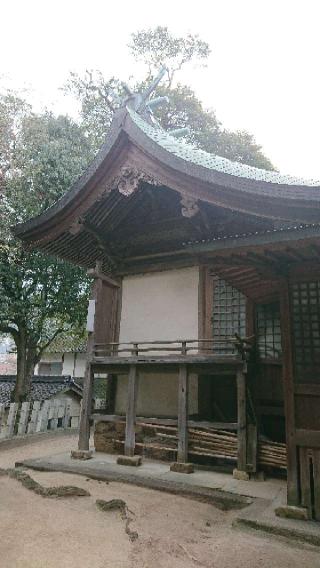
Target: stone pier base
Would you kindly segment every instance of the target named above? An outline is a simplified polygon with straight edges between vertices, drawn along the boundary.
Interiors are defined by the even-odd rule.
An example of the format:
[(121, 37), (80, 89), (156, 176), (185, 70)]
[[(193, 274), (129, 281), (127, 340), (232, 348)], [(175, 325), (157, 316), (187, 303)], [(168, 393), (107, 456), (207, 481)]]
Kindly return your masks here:
[(93, 452), (88, 450), (89, 451), (83, 450), (72, 450), (71, 453), (71, 458), (81, 460), (87, 460), (92, 458)]
[(170, 465), (170, 471), (176, 472), (179, 473), (188, 473), (186, 474), (194, 473), (194, 467), (192, 463), (188, 463), (175, 462)]
[(117, 459), (117, 464), (119, 465), (132, 466), (136, 467), (142, 465), (142, 460), (141, 456), (137, 455), (133, 456), (119, 456)]

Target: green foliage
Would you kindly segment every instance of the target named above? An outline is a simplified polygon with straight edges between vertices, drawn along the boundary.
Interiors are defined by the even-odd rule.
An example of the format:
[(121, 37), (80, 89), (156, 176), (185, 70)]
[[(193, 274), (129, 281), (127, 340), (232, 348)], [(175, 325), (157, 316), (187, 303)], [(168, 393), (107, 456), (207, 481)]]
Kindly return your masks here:
[[(178, 128), (188, 127), (191, 133), (185, 138), (197, 147), (209, 152), (251, 165), (269, 170), (274, 169), (271, 162), (264, 154), (252, 135), (246, 131), (234, 132), (224, 129), (213, 110), (204, 108), (201, 102), (190, 87), (173, 81), (176, 74), (183, 66), (200, 61), (204, 64), (210, 52), (209, 46), (197, 37), (189, 34), (185, 37), (174, 37), (165, 26), (152, 29), (142, 30), (132, 35), (132, 41), (129, 47), (134, 58), (143, 62), (147, 68), (145, 81), (132, 85), (132, 89), (137, 92), (144, 90), (154, 78), (163, 64), (168, 68), (167, 81), (157, 87), (154, 96), (167, 96), (170, 102), (154, 109), (154, 114), (163, 128), (168, 131)], [(97, 149), (104, 141), (111, 123), (113, 112), (125, 97), (125, 93), (120, 81), (115, 78), (105, 79), (101, 73), (87, 71), (83, 78), (73, 73), (66, 86), (66, 90), (74, 95), (81, 102), (81, 114), (82, 124), (93, 147)]]
[(60, 260), (54, 259), (37, 251), (26, 250), (13, 235), (9, 227), (40, 213), (65, 193), (81, 173), (93, 156), (90, 144), (81, 127), (67, 117), (62, 116), (54, 117), (51, 113), (37, 114), (21, 99), (11, 94), (5, 94), (0, 97), (0, 148), (4, 148), (1, 164), (2, 184), (0, 206), (1, 219), (0, 236), (0, 295), (1, 299), (0, 332), (11, 334), (16, 344), (18, 357), (18, 375), (21, 366), (24, 375), (32, 371), (42, 352), (61, 332), (81, 328), (85, 319), (88, 291), (88, 280), (83, 270)]
[(70, 78), (64, 88), (65, 92), (73, 94), (77, 99), (81, 101), (81, 122), (82, 128), (85, 133), (92, 148), (95, 152), (100, 147), (104, 140), (108, 129), (111, 123), (114, 111), (125, 94), (123, 87), (120, 81), (113, 77), (107, 80), (105, 80), (101, 72), (86, 71), (83, 78), (75, 73), (70, 73)]
[(171, 87), (175, 74), (185, 65), (191, 63), (205, 63), (210, 53), (210, 48), (207, 42), (200, 39), (198, 35), (193, 35), (189, 33), (185, 36), (178, 37), (169, 32), (168, 27), (163, 27), (159, 26), (154, 29), (141, 30), (132, 34), (132, 43), (128, 46), (133, 56), (137, 61), (141, 61), (148, 66), (148, 79), (152, 78), (159, 70), (163, 65), (167, 68), (169, 84)]

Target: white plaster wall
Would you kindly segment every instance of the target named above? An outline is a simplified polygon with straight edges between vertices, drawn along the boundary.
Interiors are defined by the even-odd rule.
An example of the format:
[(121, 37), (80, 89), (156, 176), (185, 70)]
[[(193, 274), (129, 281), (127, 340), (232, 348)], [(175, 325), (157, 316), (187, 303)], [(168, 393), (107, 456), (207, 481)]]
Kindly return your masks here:
[(75, 367), (75, 377), (84, 377), (85, 372), (86, 358), (86, 353), (78, 353), (76, 354)]
[(199, 271), (198, 267), (187, 268), (125, 277), (123, 281), (122, 296), (122, 307), (120, 329), (120, 342), (152, 340), (170, 340), (186, 338), (198, 339), (198, 299)]
[(73, 353), (67, 352), (69, 353), (64, 353), (62, 375), (70, 375), (72, 378), (74, 375), (74, 353)]
[[(132, 276), (124, 278), (122, 292), (122, 309), (120, 327), (120, 342), (189, 339), (198, 339), (198, 301), (199, 271), (198, 267), (187, 268)], [(137, 403), (137, 414), (143, 416), (176, 416), (178, 399), (178, 379), (177, 374), (167, 373), (140, 373)], [(121, 414), (125, 413), (127, 400), (127, 376), (118, 377), (115, 412)], [(191, 375), (189, 379), (189, 413), (193, 414), (198, 412), (198, 383), (196, 375)]]
[(63, 367), (62, 372), (63, 375), (69, 375), (72, 377), (84, 377), (85, 366), (86, 358), (86, 354), (77, 352), (73, 353), (67, 352), (69, 353), (64, 353)]
[[(171, 373), (141, 373), (139, 377), (137, 401), (137, 415), (148, 417), (176, 417), (178, 410), (178, 378), (177, 374)], [(126, 413), (128, 376), (118, 376), (117, 387), (115, 412), (122, 415)], [(189, 398), (188, 411), (190, 415), (198, 413), (198, 377), (194, 374), (189, 374)]]

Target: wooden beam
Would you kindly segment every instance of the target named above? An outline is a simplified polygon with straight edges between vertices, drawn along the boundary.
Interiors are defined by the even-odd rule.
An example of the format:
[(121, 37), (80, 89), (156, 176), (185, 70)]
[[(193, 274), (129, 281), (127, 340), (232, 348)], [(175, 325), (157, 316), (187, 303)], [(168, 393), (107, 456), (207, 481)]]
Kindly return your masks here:
[[(202, 421), (188, 420), (188, 428), (201, 428), (220, 430), (225, 430), (236, 431), (239, 424), (232, 422), (220, 422)], [(140, 417), (136, 417), (136, 424), (142, 423), (143, 424), (170, 426), (177, 426), (179, 420), (170, 418), (162, 418)], [(95, 421), (118, 422), (125, 422), (126, 418), (127, 417), (119, 415), (111, 414), (103, 414), (96, 412), (91, 415), (91, 419)]]
[(83, 227), (86, 232), (93, 236), (97, 243), (99, 248), (103, 251), (108, 260), (110, 264), (114, 267), (116, 266), (120, 259), (111, 251), (109, 243), (107, 243), (104, 236), (102, 232), (97, 229), (93, 224), (86, 220), (83, 220)]
[(247, 436), (246, 404), (246, 381), (244, 372), (239, 370), (237, 373), (237, 402), (238, 424), (238, 442), (237, 463), (237, 467), (239, 471), (246, 471), (247, 454), (246, 450)]
[[(198, 302), (198, 339), (212, 339), (212, 324), (211, 320), (214, 288), (214, 279), (210, 274), (207, 266), (200, 266), (199, 273)], [(205, 346), (200, 346), (200, 351), (205, 351)]]
[(280, 299), (281, 337), (282, 342), (283, 362), (283, 377), (284, 401), (286, 424), (287, 465), (287, 495), (288, 505), (299, 505), (299, 482), (297, 452), (295, 436), (295, 412), (294, 389), (294, 377), (292, 347), (292, 336), (290, 312), (290, 307), (289, 286), (287, 281), (283, 281)]
[(96, 271), (96, 269), (88, 269), (87, 272), (88, 276), (93, 278), (95, 279), (99, 279), (113, 287), (119, 288), (121, 285), (120, 283), (114, 280), (110, 277), (101, 273)]
[(128, 381), (127, 402), (126, 419), (125, 442), (125, 456), (133, 456), (135, 449), (135, 427), (136, 413), (137, 391), (137, 384), (138, 376), (137, 369), (136, 365), (131, 365), (129, 371)]
[(186, 463), (188, 460), (188, 374), (187, 365), (179, 365), (179, 379), (178, 402), (178, 444), (177, 461), (179, 462)]
[(315, 520), (320, 521), (320, 450), (313, 450), (313, 468), (314, 490), (314, 513)]
[(298, 429), (296, 431), (296, 444), (301, 447), (314, 448), (320, 448), (320, 430)]

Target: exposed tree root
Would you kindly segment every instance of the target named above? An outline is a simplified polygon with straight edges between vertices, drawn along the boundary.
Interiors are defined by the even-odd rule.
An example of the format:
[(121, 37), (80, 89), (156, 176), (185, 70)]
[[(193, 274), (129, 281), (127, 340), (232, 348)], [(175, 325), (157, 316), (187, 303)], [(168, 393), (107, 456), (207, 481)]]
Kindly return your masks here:
[(129, 525), (134, 519), (134, 512), (130, 511), (126, 503), (121, 499), (113, 499), (109, 501), (99, 499), (95, 501), (97, 506), (101, 511), (107, 512), (108, 511), (112, 511), (119, 510), (121, 518), (125, 521), (125, 531), (131, 541), (135, 541), (138, 537), (138, 533), (131, 530)]
[(17, 468), (18, 469), (0, 469), (0, 475), (7, 475), (12, 478), (20, 482), (26, 488), (43, 497), (55, 498), (79, 496), (90, 496), (90, 494), (87, 490), (74, 486), (63, 486), (51, 487), (47, 488), (43, 486), (31, 478), (31, 476), (22, 470)]

